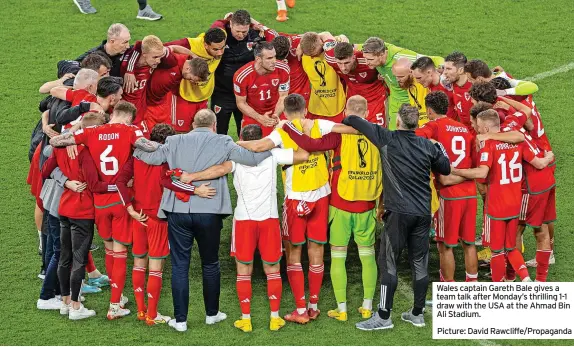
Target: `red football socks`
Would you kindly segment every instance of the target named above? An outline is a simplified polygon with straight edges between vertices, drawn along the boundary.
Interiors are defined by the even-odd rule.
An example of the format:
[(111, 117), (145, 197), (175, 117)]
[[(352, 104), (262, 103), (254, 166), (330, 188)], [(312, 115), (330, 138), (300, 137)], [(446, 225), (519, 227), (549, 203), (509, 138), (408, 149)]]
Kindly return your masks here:
[(270, 308), (271, 312), (277, 312), (279, 311), (282, 293), (282, 281), (281, 276), (279, 272), (267, 274), (267, 292), (269, 300)]
[(91, 252), (88, 252), (88, 261), (86, 267), (86, 272), (89, 273), (90, 273), (96, 270), (97, 269), (94, 262)]
[(308, 273), (309, 280), (309, 301), (312, 305), (318, 303), (319, 299), (319, 295), (323, 279), (324, 271), (324, 264), (319, 265), (309, 265), (309, 275)]
[(114, 252), (113, 275), (112, 273), (113, 282), (111, 286), (111, 296), (110, 303), (119, 303), (125, 285), (126, 277), (126, 272), (127, 264), (126, 266), (127, 258), (127, 251), (123, 251), (119, 252)]
[(505, 264), (505, 257), (504, 253), (500, 252), (502, 253), (493, 253), (491, 259), (490, 265), (492, 276), (492, 281), (495, 282), (501, 282), (504, 280), (506, 271)]
[(157, 317), (157, 308), (160, 295), (162, 287), (162, 271), (150, 271), (149, 274), (147, 285), (148, 306), (147, 311), (147, 317), (154, 319)]
[(146, 267), (140, 267), (134, 266), (132, 273), (132, 280), (135, 298), (138, 312), (143, 312), (147, 311), (145, 300), (145, 289), (144, 287), (145, 283)]
[(237, 293), (240, 304), (242, 314), (246, 315), (250, 314), (250, 310), (251, 304), (252, 294), (251, 275), (239, 275), (238, 273), (236, 283)]
[(520, 278), (523, 280), (528, 277), (529, 277), (529, 274), (526, 266), (521, 252), (517, 249), (513, 249), (512, 251), (508, 252), (507, 251), (507, 256), (508, 260)]
[(112, 277), (113, 273), (114, 261), (114, 254), (113, 250), (106, 248), (105, 251), (105, 264), (106, 272), (110, 280), (110, 282), (113, 282)]
[(297, 309), (298, 308), (306, 308), (304, 275), (303, 273), (301, 263), (293, 264), (287, 266), (287, 274), (291, 289), (293, 293)]
[(553, 250), (537, 250), (536, 255), (537, 268), (536, 269), (536, 280), (540, 282), (546, 282), (547, 280), (549, 265), (549, 261)]

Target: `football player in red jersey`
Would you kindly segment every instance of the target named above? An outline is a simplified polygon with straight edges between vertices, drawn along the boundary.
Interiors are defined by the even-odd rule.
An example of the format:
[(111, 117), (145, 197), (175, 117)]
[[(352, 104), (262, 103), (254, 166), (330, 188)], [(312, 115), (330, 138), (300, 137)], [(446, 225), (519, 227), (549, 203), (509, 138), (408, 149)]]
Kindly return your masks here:
[(468, 80), (467, 76), (464, 72), (464, 67), (467, 61), (466, 56), (462, 53), (456, 51), (445, 57), (445, 61), (443, 73), (444, 80), (452, 86), (453, 92), (452, 98), (454, 109), (460, 122), (464, 124), (473, 132), (474, 130), (470, 122), (470, 109), (473, 105), (471, 98), (468, 92), (472, 86), (472, 83)]
[(171, 124), (177, 132), (187, 132), (191, 127), (195, 113), (200, 109), (201, 105), (206, 106), (204, 102), (197, 103), (185, 101), (180, 95), (180, 90), (181, 82), (185, 80), (195, 84), (200, 84), (208, 80), (210, 74), (207, 62), (202, 58), (190, 58), (176, 53), (177, 65), (169, 69), (160, 69), (155, 71), (148, 84), (147, 97), (147, 109), (141, 126), (144, 130), (148, 131), (153, 128), (156, 124), (164, 123)]
[(137, 42), (134, 46), (125, 52), (122, 58), (121, 69), (122, 76), (133, 75), (132, 79), (135, 79), (135, 83), (124, 83), (125, 88), (123, 96), (125, 100), (134, 104), (137, 110), (136, 117), (133, 124), (139, 124), (143, 119), (146, 109), (146, 85), (152, 74), (156, 68), (161, 68), (168, 69), (178, 64), (177, 61), (171, 49), (164, 46), (161, 40), (157, 36), (149, 35)]
[(447, 95), (449, 103), (446, 116), (453, 119), (456, 119), (456, 114), (454, 108), (453, 92), (452, 85), (450, 84), (445, 85), (443, 80), (441, 78), (441, 73), (438, 72), (433, 61), (430, 57), (425, 56), (419, 58), (411, 65), (412, 75), (416, 80), (419, 83), (432, 92), (435, 91), (442, 91)]
[[(528, 107), (531, 111), (530, 117), (532, 121), (532, 124), (526, 123), (524, 127), (533, 140), (540, 149), (546, 151), (552, 151), (552, 147), (548, 138), (539, 112), (531, 94), (527, 96), (508, 96), (509, 99), (518, 101)], [(554, 217), (550, 219), (545, 219), (542, 225), (542, 229), (548, 229), (550, 240), (550, 244), (552, 251), (554, 248), (554, 228), (555, 210), (554, 213), (550, 210), (549, 215)], [(509, 81), (500, 77), (498, 77), (491, 80), (498, 92), (502, 90), (507, 90), (512, 87)], [(537, 267), (536, 257), (526, 262), (527, 267)], [(553, 251), (550, 257), (549, 264), (554, 264), (555, 260)], [(554, 171), (556, 167), (556, 160), (549, 165)], [(549, 209), (555, 208), (555, 201), (549, 203)]]
[(289, 68), (287, 64), (281, 61), (277, 62), (275, 49), (272, 43), (268, 42), (259, 42), (254, 49), (255, 61), (245, 65), (236, 72), (233, 79), (234, 85), (234, 91), (238, 108), (243, 114), (242, 127), (251, 124), (257, 124), (261, 126), (264, 137), (268, 135), (274, 130), (274, 126), (278, 123), (279, 117), (283, 112), (284, 105), (283, 101), (289, 93)]
[[(61, 227), (61, 246), (60, 265), (58, 269), (58, 276), (62, 297), (61, 314), (67, 314), (70, 320), (76, 320), (88, 318), (96, 315), (95, 311), (85, 308), (79, 299), (81, 289), (89, 256), (89, 248), (92, 241), (94, 230), (94, 214), (93, 193), (103, 193), (116, 191), (116, 187), (99, 181), (96, 167), (85, 146), (78, 146), (79, 155), (72, 159), (62, 147), (54, 149), (51, 156), (46, 160), (42, 168), (42, 176), (47, 178), (57, 166), (68, 179), (66, 183), (66, 188), (62, 194), (58, 211)], [(96, 113), (89, 113), (82, 118), (81, 128), (100, 125), (104, 123), (103, 115)], [(85, 189), (86, 183), (89, 189)]]
[[(435, 219), (435, 226), (440, 257), (440, 266), (442, 277), (445, 281), (450, 282), (454, 281), (455, 262), (453, 248), (457, 246), (460, 240), (463, 246), (465, 258), (466, 281), (477, 281), (478, 272), (475, 239), (477, 202), (476, 197), (476, 187), (473, 181), (467, 180), (451, 185), (440, 185), (441, 177), (435, 178), (440, 203), (438, 215)], [(461, 169), (468, 169), (473, 167), (473, 136), (465, 125), (446, 116), (449, 108), (449, 98), (443, 91), (436, 91), (428, 94), (425, 99), (427, 114), (431, 121), (415, 131), (417, 135), (440, 142), (446, 151), (453, 167)]]
[[(302, 35), (296, 34), (292, 34), (280, 33), (280, 36), (275, 37), (272, 42), (275, 48), (277, 59), (285, 61), (288, 65), (290, 70), (290, 94), (297, 94), (302, 95), (307, 103), (308, 103), (310, 95), (310, 89), (309, 78), (303, 69), (302, 64), (296, 53), (298, 47), (301, 40)], [(284, 115), (281, 119), (285, 119)]]
[[(453, 168), (452, 173), (469, 179), (480, 178), (486, 178), (488, 185), (486, 211), (485, 241), (490, 247), (493, 253), (490, 265), (492, 272), (492, 280), (499, 283), (505, 279), (506, 269), (504, 250), (510, 263), (522, 280), (526, 282), (531, 281), (520, 250), (516, 249), (516, 238), (521, 201), (522, 169), (522, 161), (530, 163), (536, 167), (545, 167), (553, 159), (550, 157), (538, 158), (525, 143), (513, 144), (507, 143), (496, 140), (487, 140), (480, 152), (479, 167), (472, 169), (461, 169)], [(483, 134), (500, 132), (500, 119), (496, 111), (488, 110), (480, 113), (477, 117), (478, 133)]]
[[(114, 185), (121, 168), (132, 155), (132, 145), (145, 151), (155, 151), (159, 145), (144, 138), (141, 130), (131, 124), (135, 116), (136, 110), (132, 103), (120, 102), (115, 105), (109, 123), (101, 126), (88, 128), (54, 137), (50, 140), (50, 144), (55, 147), (60, 147), (83, 143), (88, 149), (97, 166), (100, 180)], [(129, 310), (123, 308), (128, 299), (121, 295), (125, 284), (126, 274), (127, 246), (131, 244), (132, 240), (129, 215), (122, 205), (121, 196), (115, 193), (94, 194), (95, 216), (98, 232), (103, 239), (106, 249), (106, 265), (107, 273), (111, 275), (112, 289), (108, 319), (116, 319), (129, 314)], [(108, 92), (121, 96), (122, 89), (121, 84), (110, 84)]]
[[(544, 165), (539, 161), (534, 163), (524, 162), (523, 166), (525, 174), (525, 178), (522, 182), (522, 202), (520, 211), (518, 232), (517, 237), (517, 244), (521, 243), (522, 235), (526, 225), (533, 227), (537, 245), (536, 258), (536, 281), (541, 282), (545, 282), (547, 278), (550, 257), (552, 253), (548, 228), (543, 228), (543, 222), (556, 219), (555, 196), (555, 188), (556, 182), (552, 168)], [(529, 150), (538, 158), (552, 162), (553, 154), (552, 152), (541, 150), (536, 144), (531, 136), (523, 129), (521, 129), (524, 135), (526, 144)], [(507, 280), (513, 280), (514, 273), (507, 271)], [(489, 139), (488, 134), (484, 135), (483, 140)]]
[(384, 85), (378, 78), (378, 73), (376, 69), (370, 68), (363, 57), (363, 52), (359, 50), (355, 50), (353, 45), (347, 42), (338, 42), (335, 47), (329, 47), (325, 52), (325, 59), (329, 65), (333, 67), (341, 79), (345, 80), (347, 100), (354, 95), (359, 95), (365, 98), (368, 104), (368, 112), (366, 119), (370, 122), (386, 127), (386, 111), (387, 91)]

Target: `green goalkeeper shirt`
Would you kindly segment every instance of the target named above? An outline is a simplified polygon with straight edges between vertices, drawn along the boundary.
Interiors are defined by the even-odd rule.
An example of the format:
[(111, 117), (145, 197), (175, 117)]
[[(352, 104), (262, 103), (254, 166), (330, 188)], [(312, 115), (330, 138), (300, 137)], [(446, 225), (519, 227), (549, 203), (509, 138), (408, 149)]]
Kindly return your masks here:
[[(409, 104), (409, 98), (407, 90), (402, 89), (392, 72), (392, 67), (395, 62), (401, 58), (406, 58), (413, 62), (424, 55), (419, 54), (411, 50), (405, 49), (386, 42), (385, 43), (386, 48), (388, 51), (387, 60), (385, 65), (379, 66), (377, 68), (378, 73), (383, 77), (390, 91), (388, 106), (389, 129), (394, 130), (396, 127), (396, 115), (400, 107), (404, 103)], [(444, 60), (442, 57), (434, 56), (430, 56), (437, 67), (444, 64)]]

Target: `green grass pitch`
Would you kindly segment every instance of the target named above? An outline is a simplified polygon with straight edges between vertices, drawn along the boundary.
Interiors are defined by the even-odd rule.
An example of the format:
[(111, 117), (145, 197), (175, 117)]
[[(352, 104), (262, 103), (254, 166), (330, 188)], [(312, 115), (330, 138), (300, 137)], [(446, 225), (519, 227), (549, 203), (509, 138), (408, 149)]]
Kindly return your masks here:
[[(305, 326), (289, 324), (279, 332), (268, 331), (268, 308), (264, 277), (260, 268), (254, 273), (253, 333), (245, 334), (235, 329), (231, 323), (240, 315), (236, 294), (234, 261), (229, 257), (230, 217), (226, 220), (220, 253), (222, 268), (221, 309), (229, 315), (228, 320), (215, 326), (205, 326), (201, 289), (200, 264), (195, 250), (192, 263), (190, 312), (187, 333), (178, 333), (165, 326), (148, 327), (132, 315), (121, 320), (109, 322), (105, 319), (109, 290), (87, 297), (87, 306), (96, 310), (97, 317), (72, 323), (55, 312), (38, 311), (35, 306), (41, 284), (37, 277), (40, 261), (36, 253), (37, 239), (33, 218), (34, 201), (25, 182), (29, 166), (27, 156), (30, 132), (40, 116), (37, 106), (42, 97), (37, 92), (41, 84), (56, 77), (56, 63), (59, 59), (75, 57), (100, 43), (110, 23), (122, 22), (131, 29), (132, 41), (153, 33), (165, 41), (195, 35), (207, 29), (213, 21), (238, 8), (248, 9), (254, 18), (282, 32), (328, 31), (346, 34), (352, 42), (362, 42), (370, 36), (378, 36), (395, 44), (423, 53), (444, 56), (454, 50), (461, 50), (470, 58), (483, 58), (492, 66), (499, 65), (521, 79), (571, 63), (574, 14), (570, 0), (488, 0), (478, 1), (414, 0), (298, 1), (296, 8), (289, 12), (290, 21), (283, 23), (275, 22), (275, 2), (271, 0), (184, 1), (172, 0), (151, 0), (150, 4), (166, 18), (160, 22), (136, 21), (137, 5), (135, 0), (93, 0), (98, 14), (87, 16), (79, 13), (71, 0), (3, 0), (2, 7), (0, 77), (0, 160), (0, 212), (2, 216), (0, 230), (0, 283), (2, 322), (0, 326), (0, 344), (21, 345), (305, 345), (415, 345), (572, 344), (567, 340), (527, 341), (432, 340), (432, 325), (419, 329), (402, 323), (396, 314), (408, 309), (413, 301), (406, 289), (410, 286), (410, 273), (404, 265), (401, 270), (400, 283), (395, 302), (395, 328), (391, 331), (367, 333), (353, 328), (360, 319), (356, 309), (361, 303), (360, 265), (355, 247), (351, 248), (348, 262), (349, 278), (349, 321), (344, 323), (328, 319), (325, 311), (336, 306), (328, 274), (329, 258), (319, 307), (324, 311), (318, 321)], [(574, 150), (571, 143), (574, 130), (572, 118), (574, 75), (572, 69), (537, 81), (540, 89), (535, 98), (558, 160), (558, 221), (556, 229), (556, 265), (550, 267), (549, 281), (571, 281), (574, 277), (574, 264), (568, 255), (574, 245), (572, 206), (574, 202)], [(164, 314), (173, 315), (168, 264), (159, 309)], [(281, 314), (294, 308), (292, 295), (285, 280)], [(438, 280), (436, 248), (432, 247), (431, 268), (432, 280)], [(528, 260), (534, 255), (533, 238), (529, 230), (525, 235)], [(464, 278), (460, 249), (457, 253), (457, 279)], [(103, 247), (94, 253), (97, 266), (103, 270)], [(128, 278), (125, 293), (132, 299), (131, 282)], [(431, 315), (427, 313), (427, 322), (431, 323)]]

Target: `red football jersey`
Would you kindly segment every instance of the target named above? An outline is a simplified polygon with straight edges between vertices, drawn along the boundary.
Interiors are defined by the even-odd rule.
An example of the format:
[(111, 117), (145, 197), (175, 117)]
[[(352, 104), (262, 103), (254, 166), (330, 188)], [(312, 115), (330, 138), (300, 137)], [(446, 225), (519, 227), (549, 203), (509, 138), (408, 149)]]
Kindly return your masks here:
[[(500, 128), (502, 132), (513, 131), (511, 130), (521, 131), (526, 121), (526, 117), (522, 112), (515, 111), (512, 107), (508, 112), (501, 124)], [(500, 117), (500, 112), (505, 112), (505, 110), (497, 110)]]
[(179, 90), (180, 84), (183, 78), (182, 71), (184, 65), (188, 58), (186, 55), (174, 54), (177, 61), (177, 65), (169, 69), (157, 69), (151, 77), (147, 86), (147, 105), (154, 106), (162, 104), (167, 102), (167, 94), (172, 93), (179, 96)]
[[(122, 78), (126, 72), (134, 73), (136, 84), (134, 90), (129, 93), (124, 92), (122, 98), (126, 101), (130, 102), (135, 105), (137, 110), (136, 117), (133, 123), (136, 124), (142, 122), (146, 109), (146, 85), (154, 70), (148, 66), (138, 66), (142, 54), (141, 51), (141, 43), (139, 40), (135, 45), (122, 56), (121, 71)], [(173, 53), (168, 48), (166, 55), (161, 59), (160, 63), (157, 67), (157, 69), (169, 69), (178, 64), (177, 61)]]
[[(70, 89), (66, 91), (66, 101), (71, 102), (71, 107), (78, 106), (82, 102), (97, 102), (97, 97), (87, 91), (82, 89), (78, 90), (72, 90)], [(81, 116), (73, 121), (64, 125), (64, 129), (68, 129), (79, 122), (83, 116)]]
[[(535, 194), (544, 192), (554, 187), (556, 183), (553, 169), (550, 166), (540, 170), (531, 165), (526, 159), (523, 165), (525, 173), (524, 188), (531, 194)], [(523, 129), (522, 131), (525, 136), (525, 141), (526, 147), (531, 151), (533, 155), (540, 158), (544, 158), (544, 151), (540, 150), (531, 136)]]
[[(109, 123), (100, 126), (81, 129), (74, 133), (74, 137), (77, 144), (83, 144), (87, 146), (92, 157), (98, 169), (98, 173), (100, 180), (109, 184), (114, 184), (121, 168), (128, 160), (132, 154), (132, 147), (139, 138), (144, 137), (142, 132), (137, 126), (115, 123)], [(94, 204), (98, 207), (106, 206), (113, 203), (119, 202), (119, 195), (115, 193), (108, 193), (104, 194), (95, 194), (94, 199)]]
[(234, 91), (235, 95), (247, 97), (247, 103), (257, 112), (262, 115), (270, 111), (273, 112), (279, 98), (279, 92), (289, 92), (290, 89), (289, 84), (289, 68), (287, 64), (281, 61), (277, 61), (275, 70), (269, 74), (263, 75), (259, 75), (255, 70), (255, 62), (250, 62), (239, 69), (234, 75)]
[(533, 124), (533, 129), (529, 133), (529, 134), (540, 148), (547, 151), (551, 151), (552, 149), (544, 128), (540, 114), (531, 94), (527, 98), (522, 100), (521, 102), (526, 105), (530, 107), (532, 111), (531, 117)]
[(484, 146), (480, 152), (479, 166), (485, 165), (489, 167), (489, 172), (487, 178), (488, 187), (486, 201), (486, 212), (489, 217), (495, 219), (508, 219), (517, 218), (520, 211), (522, 196), (521, 188), (523, 175), (522, 168), (522, 161), (533, 161), (534, 155), (525, 143), (511, 144), (493, 140), (487, 140)]
[(355, 69), (348, 74), (342, 73), (336, 62), (334, 54), (334, 45), (332, 48), (325, 51), (325, 59), (328, 64), (333, 67), (337, 74), (345, 81), (346, 87), (347, 98), (356, 95), (360, 95), (367, 99), (367, 103), (378, 102), (384, 102), (387, 94), (383, 82), (378, 79), (378, 73), (376, 69), (370, 68), (367, 64), (362, 51), (355, 51), (354, 54), (357, 63)]
[(310, 87), (309, 80), (307, 75), (303, 69), (301, 61), (296, 57), (296, 51), (300, 43), (302, 35), (294, 34), (279, 33), (280, 35), (289, 38), (291, 45), (290, 51), (286, 59), (288, 65), (290, 70), (290, 93), (293, 94), (295, 93), (304, 96), (307, 101), (310, 93)]
[(470, 129), (472, 129), (470, 118), (470, 110), (473, 105), (469, 92), (470, 88), (472, 87), (472, 83), (468, 81), (462, 86), (460, 86), (456, 83), (453, 84), (453, 103), (455, 111), (458, 116), (459, 121)]
[(449, 104), (446, 116), (453, 119), (457, 120), (459, 118), (456, 111), (455, 112), (455, 107), (453, 87), (449, 85), (450, 86), (444, 86), (441, 80), (437, 85), (430, 85), (429, 88), (431, 92), (437, 91), (441, 91), (445, 93), (446, 94), (448, 98)]
[[(93, 194), (88, 188), (78, 194), (69, 189), (65, 189), (61, 197), (58, 213), (69, 218), (84, 219), (94, 219), (94, 205)], [(74, 160), (70, 159), (65, 148), (55, 148), (53, 152), (58, 166), (64, 175), (70, 180), (76, 180), (80, 182), (87, 182), (81, 167), (80, 158), (88, 150), (83, 146), (78, 146), (78, 155)]]
[(143, 209), (145, 213), (153, 216), (157, 218), (157, 214), (161, 201), (163, 193), (163, 186), (160, 184), (162, 176), (168, 168), (166, 165), (162, 165), (158, 166), (154, 165), (149, 165), (142, 161), (134, 158), (134, 179), (133, 183), (134, 195), (134, 208), (137, 210)]
[(72, 106), (72, 107), (77, 106), (82, 102), (96, 102), (97, 100), (96, 96), (83, 89), (76, 90), (72, 90), (70, 89), (66, 91), (66, 101), (71, 102)]
[[(473, 167), (473, 143), (474, 145), (473, 137), (465, 125), (448, 117), (443, 117), (427, 123), (415, 131), (417, 135), (440, 142), (443, 146), (447, 153), (452, 166), (461, 169), (467, 169)], [(458, 184), (449, 186), (440, 186), (437, 179), (435, 187), (439, 190), (439, 195), (445, 199), (476, 198), (476, 184), (470, 179)]]

